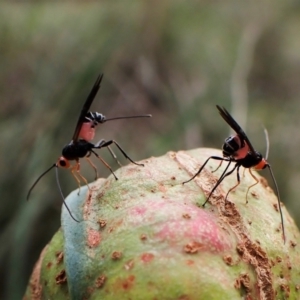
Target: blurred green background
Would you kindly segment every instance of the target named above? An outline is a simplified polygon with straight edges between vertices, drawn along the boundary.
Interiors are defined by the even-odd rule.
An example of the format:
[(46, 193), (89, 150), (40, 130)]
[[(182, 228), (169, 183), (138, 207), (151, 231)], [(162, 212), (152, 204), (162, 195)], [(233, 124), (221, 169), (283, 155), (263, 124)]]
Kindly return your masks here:
[[(229, 128), (218, 114), (215, 104), (225, 106), (245, 129), (251, 141), (258, 150), (265, 154), (266, 146), (263, 125), (269, 130), (270, 146), (269, 160), (277, 179), (282, 199), (299, 226), (300, 222), (300, 205), (299, 196), (300, 168), (299, 152), (300, 146), (299, 121), (300, 103), (300, 1), (251, 1), (228, 0), (220, 1), (126, 1), (101, 1), (37, 2), (0, 2), (0, 123), (1, 145), (0, 149), (1, 221), (0, 258), (1, 271), (0, 299), (21, 299), (29, 277), (41, 250), (60, 226), (61, 199), (58, 192), (53, 171), (46, 175), (32, 193), (30, 201), (26, 203), (26, 194), (33, 181), (58, 158), (64, 145), (70, 142), (81, 107), (99, 73), (104, 73), (102, 85), (92, 108), (108, 117), (149, 113), (153, 114), (153, 119), (124, 120), (109, 122), (99, 126), (96, 139), (115, 139), (134, 160), (163, 155), (167, 151), (206, 147), (220, 148), (224, 140), (229, 134)], [(77, 186), (69, 171), (60, 170), (60, 179), (65, 196)], [(95, 174), (86, 162), (82, 162), (82, 173), (90, 182)], [(115, 168), (119, 168), (104, 148), (98, 152)], [(96, 161), (100, 175), (106, 177), (110, 173)], [(128, 164), (121, 154), (115, 150), (121, 163)], [(267, 172), (263, 172), (273, 187)]]

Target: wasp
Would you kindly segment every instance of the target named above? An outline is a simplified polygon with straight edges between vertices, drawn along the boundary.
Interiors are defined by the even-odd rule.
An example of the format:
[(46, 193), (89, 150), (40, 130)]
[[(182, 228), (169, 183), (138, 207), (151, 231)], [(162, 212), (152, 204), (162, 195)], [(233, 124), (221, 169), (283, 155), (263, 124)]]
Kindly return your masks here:
[(70, 169), (74, 178), (77, 182), (80, 189), (81, 180), (88, 184), (87, 180), (80, 174), (80, 159), (85, 157), (93, 168), (96, 174), (96, 179), (98, 176), (97, 169), (93, 163), (89, 159), (90, 155), (93, 154), (110, 170), (116, 180), (118, 179), (111, 168), (94, 150), (107, 147), (111, 154), (116, 160), (116, 156), (110, 148), (110, 145), (114, 144), (127, 159), (134, 164), (140, 166), (144, 166), (143, 164), (139, 164), (132, 160), (115, 140), (110, 140), (106, 141), (102, 138), (96, 145), (90, 142), (94, 138), (97, 125), (113, 120), (120, 119), (134, 118), (151, 117), (151, 114), (132, 116), (127, 116), (110, 118), (106, 118), (104, 115), (97, 112), (90, 112), (89, 110), (98, 92), (104, 74), (98, 76), (83, 106), (77, 122), (71, 142), (62, 148), (62, 154), (55, 163), (40, 175), (33, 184), (29, 190), (27, 196), (27, 200), (28, 200), (33, 189), (44, 175), (54, 168), (56, 168), (56, 177), (58, 186), (65, 206), (73, 219), (77, 221), (72, 215), (64, 199), (59, 182), (57, 169), (60, 168)]
[[(239, 125), (224, 107), (222, 108), (216, 104), (216, 106), (221, 116), (230, 127), (234, 130), (236, 134), (226, 138), (222, 148), (223, 157), (215, 156), (210, 156), (199, 169), (197, 173), (192, 178), (182, 183), (184, 184), (192, 180), (200, 174), (210, 159), (219, 160), (220, 164), (215, 171), (219, 168), (224, 161), (228, 163), (220, 177), (213, 188), (202, 206), (204, 207), (209, 200), (212, 194), (224, 179), (236, 171), (237, 178), (237, 182), (227, 193), (225, 199), (226, 200), (230, 192), (237, 188), (240, 183), (240, 168), (243, 167), (248, 170), (255, 181), (256, 182), (248, 187), (246, 195), (246, 203), (248, 203), (247, 196), (250, 189), (256, 185), (259, 181), (252, 172), (251, 169), (257, 170), (268, 169), (271, 175), (276, 190), (278, 202), (278, 206), (280, 214), (283, 238), (285, 243), (285, 234), (283, 216), (280, 203), (280, 196), (278, 186), (270, 164), (266, 160), (261, 153), (255, 150), (243, 129)], [(233, 168), (229, 170), (230, 165), (234, 164)]]

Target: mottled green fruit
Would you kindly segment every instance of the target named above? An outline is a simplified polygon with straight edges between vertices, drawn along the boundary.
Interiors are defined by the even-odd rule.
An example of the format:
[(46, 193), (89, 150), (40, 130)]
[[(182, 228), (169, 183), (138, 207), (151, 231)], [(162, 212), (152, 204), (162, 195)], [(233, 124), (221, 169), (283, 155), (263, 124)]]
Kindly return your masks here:
[[(246, 194), (248, 187), (256, 182), (246, 169), (241, 168), (241, 184), (225, 198), (228, 190), (236, 184), (236, 174), (228, 176), (216, 190), (204, 209), (202, 205), (225, 167), (225, 163), (214, 173), (220, 162), (212, 160), (197, 178), (186, 184), (181, 184), (193, 176), (208, 157), (212, 155), (221, 155), (220, 151), (209, 149), (199, 149), (183, 152), (170, 152), (163, 156), (142, 161), (144, 168), (131, 164), (116, 171), (117, 181), (111, 175), (107, 180), (101, 179), (81, 189), (80, 195), (75, 191), (68, 196), (67, 202), (73, 214), (80, 222), (76, 223), (64, 208), (62, 214), (63, 241), (60, 230), (41, 255), (41, 259), (37, 264), (24, 299), (106, 299), (158, 300), (169, 299), (185, 300), (286, 299), (300, 299), (300, 254), (299, 247), (300, 237), (298, 229), (284, 207), (282, 207), (286, 234), (286, 244), (283, 240), (277, 199), (266, 180), (255, 173), (260, 182), (250, 189), (246, 205)], [(58, 281), (58, 274), (66, 274), (62, 281)], [(59, 253), (63, 253), (64, 261), (58, 261)]]

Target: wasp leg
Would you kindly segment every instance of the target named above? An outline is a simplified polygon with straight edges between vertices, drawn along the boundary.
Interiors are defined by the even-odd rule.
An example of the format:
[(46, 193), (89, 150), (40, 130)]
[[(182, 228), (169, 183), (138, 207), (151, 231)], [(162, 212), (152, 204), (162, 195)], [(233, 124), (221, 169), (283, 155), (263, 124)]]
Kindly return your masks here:
[(215, 156), (210, 156), (199, 169), (197, 173), (188, 180), (182, 183), (183, 184), (187, 183), (191, 181), (202, 172), (203, 169), (210, 159), (220, 160), (224, 160), (224, 158)]
[(250, 189), (251, 188), (256, 185), (257, 185), (259, 181), (256, 176), (252, 173), (250, 168), (249, 167), (249, 172), (253, 178), (256, 182), (248, 187), (246, 195), (246, 205), (248, 202), (248, 198), (247, 200), (248, 193)]
[(116, 154), (115, 154), (111, 148), (112, 147), (107, 146), (108, 149), (110, 153), (115, 160), (118, 164), (121, 168), (122, 166), (122, 165), (117, 158)]
[(89, 191), (90, 189), (88, 183), (85, 177), (83, 177), (80, 173), (80, 162), (78, 161), (76, 161), (76, 163), (71, 169), (72, 174), (76, 181), (77, 181), (79, 189), (78, 194), (79, 196), (81, 187), (80, 183), (80, 179), (78, 178), (81, 178), (88, 187)]
[(116, 180), (118, 180), (117, 176), (115, 174), (110, 166), (99, 156), (96, 152), (91, 149), (90, 151), (104, 164), (106, 168), (108, 168), (113, 175)]
[(90, 159), (90, 157), (89, 159), (90, 153), (85, 157), (88, 162), (94, 170), (95, 172), (95, 180), (97, 180), (99, 178), (98, 173), (98, 171), (96, 167)]
[(99, 149), (103, 147), (107, 147), (112, 157), (113, 157), (120, 167), (122, 167), (122, 165), (117, 158), (116, 154), (115, 154), (111, 148), (111, 147), (103, 145), (104, 144), (106, 143), (104, 139), (101, 139), (96, 145), (95, 143), (95, 148), (98, 148)]
[(93, 147), (99, 149), (101, 148), (108, 147), (108, 149), (111, 144), (115, 144), (120, 151), (124, 156), (126, 158), (131, 162), (136, 165), (141, 166), (145, 166), (142, 164), (137, 163), (131, 159), (121, 147), (115, 140), (105, 141), (106, 140), (101, 140)]
[(236, 168), (237, 170), (237, 184), (231, 188), (229, 190), (226, 195), (225, 200), (226, 201), (228, 196), (230, 192), (234, 190), (240, 183), (240, 180), (239, 169), (241, 165), (237, 164), (236, 164), (234, 168), (233, 167), (232, 171), (228, 172), (224, 177), (230, 175)]
[(227, 158), (215, 156), (212, 156), (208, 158), (193, 177), (186, 181), (181, 184), (183, 184), (187, 183), (194, 179), (195, 177), (201, 173), (203, 169), (210, 159), (220, 160), (221, 162), (226, 161), (228, 161), (228, 163), (225, 169), (215, 185), (211, 191), (205, 202), (204, 202), (202, 206), (203, 208), (208, 201), (213, 193), (219, 185), (224, 179), (224, 178), (232, 173), (236, 167), (236, 165), (231, 171), (227, 172), (227, 171), (232, 161), (230, 158)]
[[(246, 168), (244, 168), (243, 173), (243, 177), (244, 179), (245, 175)], [(249, 168), (249, 170), (250, 170), (250, 169)]]
[(233, 169), (228, 172), (227, 171), (232, 161), (233, 160), (228, 160), (223, 158), (223, 160), (227, 161), (229, 162), (226, 167), (222, 174), (213, 188), (210, 193), (206, 200), (202, 206), (204, 207), (205, 205), (209, 200), (211, 196), (216, 189), (221, 183), (225, 178), (226, 177), (231, 174), (232, 174), (236, 167), (236, 164)]
[(216, 172), (221, 166), (223, 162), (223, 160), (221, 160), (218, 166), (215, 170), (212, 171), (212, 173)]

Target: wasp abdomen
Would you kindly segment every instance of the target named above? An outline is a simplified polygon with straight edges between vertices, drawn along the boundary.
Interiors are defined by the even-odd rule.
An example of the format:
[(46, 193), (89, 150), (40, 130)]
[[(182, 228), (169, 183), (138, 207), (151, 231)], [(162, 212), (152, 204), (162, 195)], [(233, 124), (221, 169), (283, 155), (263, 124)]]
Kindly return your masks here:
[(225, 156), (234, 156), (235, 153), (244, 146), (244, 142), (242, 142), (240, 138), (236, 135), (226, 138), (222, 148), (224, 157)]
[(97, 112), (88, 112), (85, 118), (89, 121), (93, 121), (97, 123), (104, 123), (106, 121), (106, 117), (102, 114)]

